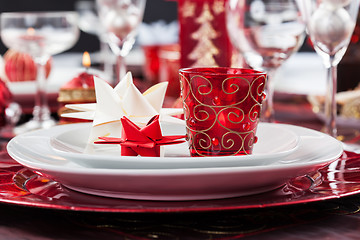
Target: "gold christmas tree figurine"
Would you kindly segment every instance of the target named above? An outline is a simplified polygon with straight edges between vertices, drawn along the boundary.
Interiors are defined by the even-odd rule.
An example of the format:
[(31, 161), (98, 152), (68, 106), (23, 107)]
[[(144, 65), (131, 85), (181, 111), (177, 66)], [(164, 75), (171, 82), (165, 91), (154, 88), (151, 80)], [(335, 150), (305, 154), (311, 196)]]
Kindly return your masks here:
[(214, 57), (219, 54), (219, 49), (213, 44), (212, 40), (217, 38), (219, 34), (215, 30), (211, 24), (211, 22), (214, 18), (211, 12), (208, 4), (204, 4), (203, 9), (200, 15), (195, 21), (200, 24), (199, 29), (191, 34), (191, 38), (198, 41), (192, 52), (188, 56), (188, 58), (195, 61), (192, 67), (201, 67), (205, 66), (210, 67), (217, 67), (218, 65)]

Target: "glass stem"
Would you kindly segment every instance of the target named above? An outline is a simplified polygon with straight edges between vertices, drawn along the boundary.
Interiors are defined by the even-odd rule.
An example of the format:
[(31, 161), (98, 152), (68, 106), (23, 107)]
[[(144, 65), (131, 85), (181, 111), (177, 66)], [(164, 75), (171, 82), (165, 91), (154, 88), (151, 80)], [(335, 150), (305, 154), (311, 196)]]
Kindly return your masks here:
[(335, 98), (337, 90), (337, 65), (333, 65), (333, 57), (330, 57), (330, 67), (328, 67), (327, 72), (327, 87), (325, 99), (325, 118), (326, 116), (325, 125), (325, 132), (331, 136), (333, 137), (337, 137), (336, 119), (337, 111), (336, 100)]
[(102, 40), (100, 36), (100, 51), (104, 69), (104, 72), (108, 79), (113, 79), (114, 76), (113, 71), (114, 71), (113, 66), (114, 66), (113, 62), (112, 53), (106, 41)]
[(46, 88), (47, 80), (46, 82), (46, 77), (45, 66), (48, 59), (42, 59), (36, 61), (37, 69), (36, 89), (35, 100), (35, 105), (33, 111), (33, 119), (36, 121), (42, 122), (51, 118), (50, 115), (50, 111), (48, 105)]
[(270, 69), (266, 71), (267, 73), (267, 79), (265, 87), (266, 98), (264, 102), (263, 100), (262, 107), (262, 111), (260, 120), (263, 122), (273, 122), (275, 121), (274, 116), (273, 100), (274, 92), (274, 80), (276, 73), (276, 69)]
[(114, 85), (116, 85), (126, 74), (126, 65), (124, 57), (120, 55), (117, 56), (117, 60), (116, 71), (117, 77), (116, 81)]

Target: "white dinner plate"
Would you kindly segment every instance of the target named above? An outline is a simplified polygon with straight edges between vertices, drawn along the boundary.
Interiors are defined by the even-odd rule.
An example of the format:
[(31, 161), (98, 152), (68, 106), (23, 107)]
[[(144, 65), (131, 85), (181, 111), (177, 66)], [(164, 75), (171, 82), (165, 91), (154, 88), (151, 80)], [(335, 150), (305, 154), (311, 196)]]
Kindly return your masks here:
[[(342, 144), (332, 137), (316, 131), (300, 127), (281, 124), (281, 126), (292, 131), (300, 137), (300, 141), (298, 149), (278, 162), (263, 166), (218, 167), (208, 168), (149, 169), (102, 169), (83, 167), (57, 154), (51, 148), (49, 141), (49, 132), (54, 135), (62, 133), (63, 128), (57, 127), (47, 130), (41, 130), (17, 136), (8, 143), (8, 152), (16, 161), (38, 173), (57, 181), (71, 189), (90, 194), (113, 197), (148, 200), (195, 200), (234, 197), (258, 193), (274, 189), (282, 185), (291, 178), (311, 172), (336, 160), (342, 153)], [(35, 134), (39, 138), (34, 138)]]
[[(145, 157), (121, 156), (119, 144), (100, 145), (86, 144), (90, 131), (91, 124), (74, 124), (61, 126), (62, 132), (57, 135), (49, 131), (50, 140), (50, 144), (56, 154), (86, 167), (103, 168), (141, 169), (178, 168), (203, 167), (227, 167), (238, 166), (265, 165), (279, 160), (292, 153), (297, 149), (299, 141), (299, 136), (292, 131), (279, 125), (262, 123), (258, 127), (257, 133), (258, 141), (254, 146), (253, 154), (249, 155), (220, 157), (195, 157), (190, 157), (187, 141), (186, 143), (164, 146), (165, 152), (165, 157)], [(181, 125), (167, 124), (162, 124), (162, 130), (164, 135), (185, 135), (185, 127)], [(36, 141), (36, 135), (34, 140)]]

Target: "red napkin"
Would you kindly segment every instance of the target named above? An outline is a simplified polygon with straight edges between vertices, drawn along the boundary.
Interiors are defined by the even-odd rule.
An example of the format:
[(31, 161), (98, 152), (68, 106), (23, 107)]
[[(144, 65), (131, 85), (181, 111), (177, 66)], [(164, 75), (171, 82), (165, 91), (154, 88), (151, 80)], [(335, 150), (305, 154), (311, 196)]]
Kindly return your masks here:
[(125, 116), (121, 119), (122, 125), (122, 138), (104, 137), (99, 137), (100, 141), (95, 141), (96, 144), (121, 144), (121, 156), (139, 156), (160, 157), (160, 146), (163, 145), (175, 144), (185, 142), (185, 140), (180, 140), (181, 138), (185, 138), (185, 135), (163, 136), (161, 130), (159, 122), (159, 115), (155, 115), (146, 125), (145, 127), (141, 128), (139, 127), (126, 117)]

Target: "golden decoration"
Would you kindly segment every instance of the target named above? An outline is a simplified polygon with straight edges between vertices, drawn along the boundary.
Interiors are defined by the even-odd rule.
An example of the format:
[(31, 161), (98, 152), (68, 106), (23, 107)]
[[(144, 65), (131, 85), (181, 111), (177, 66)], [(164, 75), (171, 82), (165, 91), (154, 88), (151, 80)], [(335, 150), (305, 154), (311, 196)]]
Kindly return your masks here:
[(198, 66), (209, 66), (218, 67), (219, 65), (215, 62), (214, 56), (220, 53), (219, 49), (215, 46), (211, 40), (217, 38), (220, 34), (212, 27), (211, 22), (214, 18), (214, 17), (211, 13), (210, 9), (209, 4), (205, 3), (203, 9), (199, 17), (195, 21), (200, 24), (199, 29), (191, 34), (191, 38), (198, 41), (197, 45), (195, 46), (193, 50), (188, 56), (188, 58), (196, 62), (191, 67)]
[(188, 1), (185, 1), (181, 9), (181, 13), (183, 17), (183, 18), (192, 17), (195, 15), (196, 4), (190, 0), (186, 0)]
[(360, 99), (358, 98), (356, 99), (352, 99), (352, 101), (349, 101), (344, 104), (343, 105), (340, 109), (340, 115), (347, 118), (351, 118), (360, 119)]
[(93, 88), (83, 89), (85, 88), (75, 88), (73, 89), (60, 89), (58, 98), (58, 102), (64, 103), (68, 103), (87, 102), (96, 102), (96, 100), (95, 89)]
[(225, 9), (225, 1), (223, 0), (214, 0), (212, 7), (213, 12), (217, 15), (222, 14), (220, 13), (224, 13)]
[(196, 22), (200, 24), (202, 24), (210, 22), (214, 19), (213, 15), (211, 13), (210, 8), (208, 4), (209, 3), (205, 3), (203, 6), (203, 8), (202, 12), (198, 18), (196, 18)]

